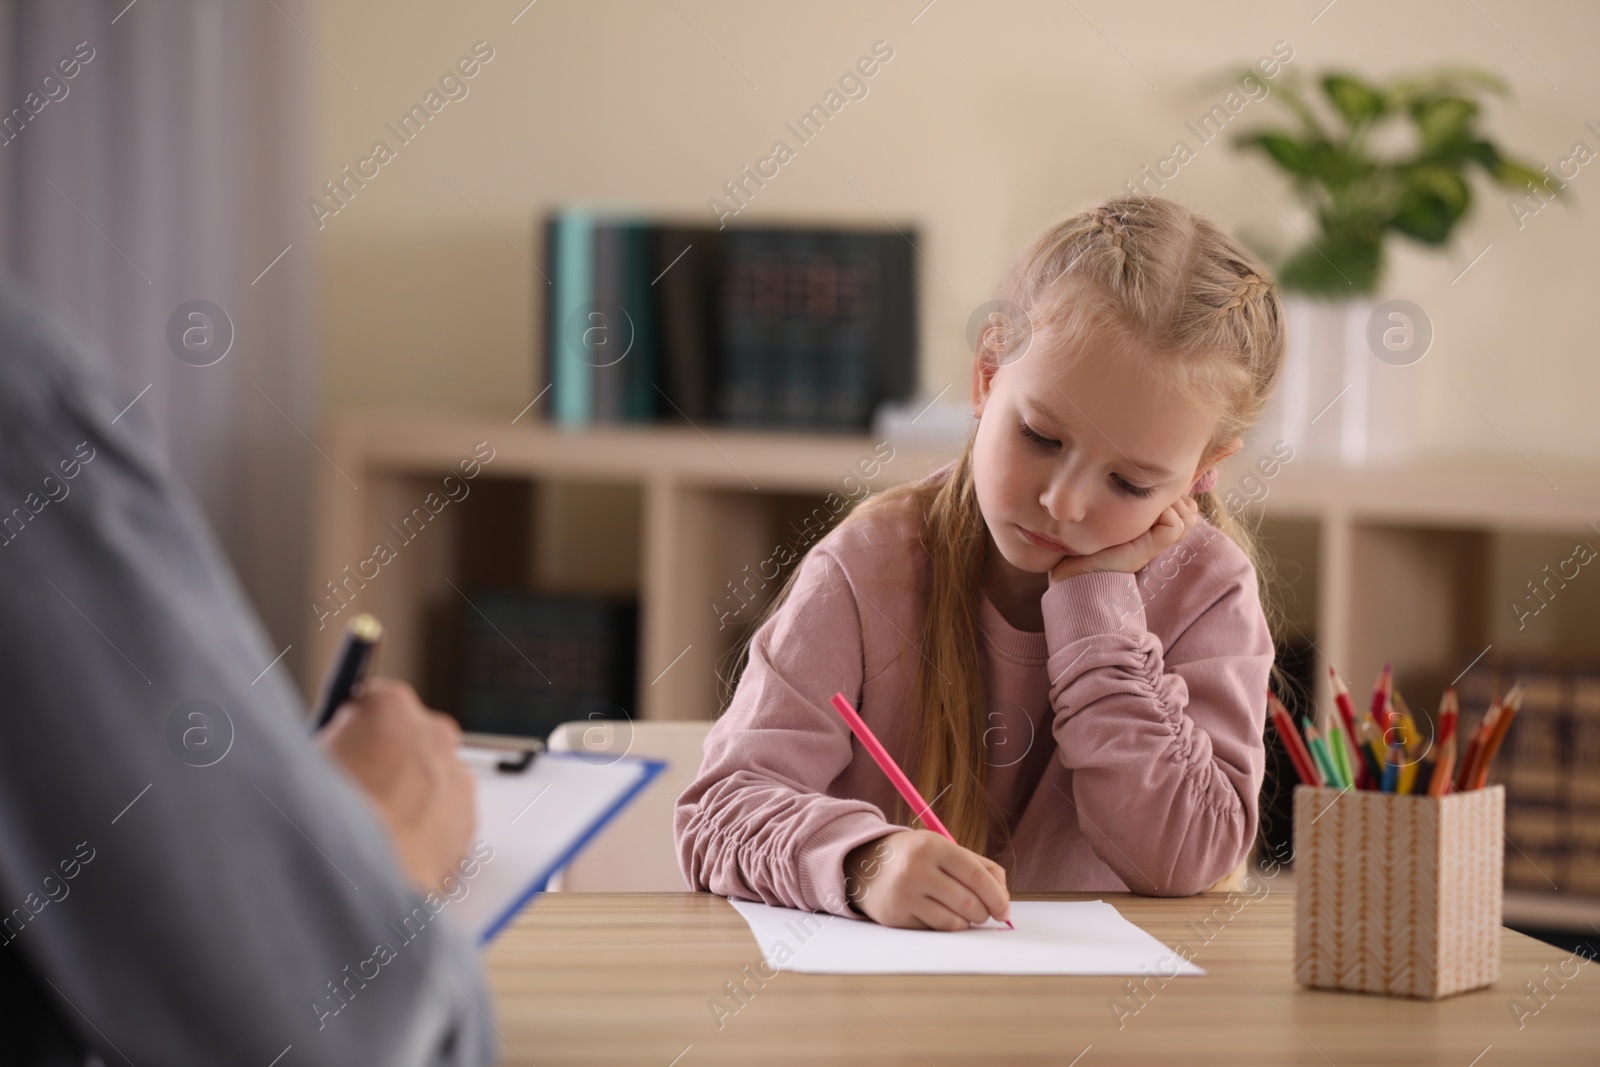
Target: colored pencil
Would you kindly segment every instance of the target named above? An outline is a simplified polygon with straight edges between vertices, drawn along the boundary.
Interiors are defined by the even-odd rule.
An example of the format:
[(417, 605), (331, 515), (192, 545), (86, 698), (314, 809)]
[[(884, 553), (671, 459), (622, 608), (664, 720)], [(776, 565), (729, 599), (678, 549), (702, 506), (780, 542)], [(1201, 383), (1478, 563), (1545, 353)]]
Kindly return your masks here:
[(1385, 744), (1387, 744), (1387, 733), (1391, 725), (1388, 716), (1392, 686), (1392, 670), (1390, 662), (1385, 662), (1374, 688), (1370, 710)]
[(1361, 733), (1358, 753), (1365, 770), (1365, 788), (1377, 789), (1381, 781), (1382, 771), (1381, 747), (1375, 745), (1375, 724), (1363, 708), (1362, 716), (1358, 719), (1358, 729)]
[(1392, 693), (1387, 695), (1383, 716), (1385, 724), (1382, 735), (1382, 743), (1385, 754), (1385, 765), (1389, 759), (1391, 744), (1398, 741), (1403, 751), (1405, 746), (1406, 734), (1404, 726), (1399, 717), (1398, 712), (1393, 702)]
[(1431, 796), (1442, 796), (1447, 794), (1452, 786), (1451, 776), (1455, 768), (1457, 749), (1457, 736), (1459, 709), (1456, 693), (1453, 687), (1447, 687), (1441, 697), (1437, 730), (1437, 762), (1432, 776), (1427, 784), (1427, 793)]
[(1451, 747), (1442, 752), (1428, 785), (1427, 795), (1434, 797), (1442, 797), (1448, 792), (1451, 786), (1451, 775), (1454, 768), (1454, 739), (1452, 738)]
[(1311, 751), (1315, 762), (1321, 771), (1328, 787), (1339, 789), (1346, 788), (1333, 761), (1326, 742), (1308, 718), (1304, 724), (1307, 744)]
[(1338, 770), (1334, 765), (1326, 741), (1319, 736), (1308, 737), (1308, 742), (1314, 757), (1322, 771), (1328, 787), (1340, 790), (1345, 788), (1344, 784)]
[(1365, 743), (1371, 746), (1376, 742), (1378, 747), (1374, 753), (1374, 762), (1380, 769), (1380, 777), (1386, 749), (1381, 740), (1385, 725), (1381, 722), (1382, 703), (1375, 692), (1372, 702), (1361, 707), (1358, 713), (1358, 718), (1364, 727)]
[(1339, 772), (1344, 788), (1355, 788), (1355, 769), (1350, 760), (1343, 731), (1335, 721), (1328, 724), (1328, 743), (1331, 755)]
[(1413, 792), (1420, 765), (1407, 754), (1405, 758), (1409, 761), (1400, 767), (1396, 787), (1396, 793), (1409, 795)]
[(1473, 731), (1468, 741), (1457, 771), (1454, 785), (1455, 791), (1461, 792), (1473, 788), (1472, 783), (1476, 775), (1477, 765), (1484, 744), (1501, 712), (1501, 702), (1496, 699)]
[(1419, 764), (1414, 780), (1409, 791), (1416, 795), (1427, 795), (1438, 766), (1437, 753), (1430, 751)]
[(1454, 743), (1457, 727), (1459, 711), (1456, 693), (1453, 687), (1447, 687), (1442, 696), (1440, 705), (1438, 738), (1440, 748)]
[(1400, 762), (1404, 757), (1403, 748), (1398, 741), (1391, 745), (1385, 767), (1381, 787), (1383, 792), (1392, 793), (1396, 792), (1399, 780)]
[(1308, 721), (1316, 726), (1317, 736), (1322, 738), (1327, 749), (1330, 762), (1342, 778), (1343, 766), (1337, 758), (1335, 750), (1331, 745), (1331, 737), (1330, 728), (1334, 719), (1327, 706), (1323, 705), (1309, 714)]
[[(1376, 721), (1369, 718), (1368, 723), (1369, 736), (1366, 743), (1367, 751), (1376, 770), (1376, 777), (1380, 782), (1387, 761), (1388, 749), (1385, 739), (1387, 732), (1380, 729)], [(1374, 788), (1378, 787), (1375, 782)]]
[[(916, 817), (921, 819), (927, 827), (955, 843), (959, 844), (934, 813), (908, 778), (842, 693), (836, 693), (831, 702), (872, 757), (912, 809)], [(1008, 919), (1005, 924), (1014, 930), (1013, 925)]]
[(1420, 731), (1417, 726), (1415, 717), (1400, 692), (1396, 689), (1391, 696), (1391, 702), (1394, 710), (1391, 715), (1391, 724), (1398, 729), (1401, 741), (1409, 754), (1413, 754), (1421, 739)]
[(1319, 787), (1325, 784), (1314, 764), (1311, 755), (1286, 709), (1269, 689), (1267, 694), (1269, 710), (1275, 728), (1303, 784)]
[(1512, 723), (1520, 710), (1523, 691), (1522, 685), (1518, 682), (1507, 694), (1501, 706), (1501, 713), (1494, 724), (1493, 729), (1486, 738), (1475, 768), (1471, 788), (1480, 789), (1485, 787), (1490, 763), (1499, 750)]
[(1348, 761), (1352, 766), (1355, 777), (1355, 784), (1358, 788), (1365, 784), (1367, 765), (1360, 755), (1360, 742), (1353, 706), (1347, 689), (1342, 680), (1330, 664), (1327, 669), (1334, 692), (1335, 703), (1339, 716), (1343, 723), (1346, 738)]

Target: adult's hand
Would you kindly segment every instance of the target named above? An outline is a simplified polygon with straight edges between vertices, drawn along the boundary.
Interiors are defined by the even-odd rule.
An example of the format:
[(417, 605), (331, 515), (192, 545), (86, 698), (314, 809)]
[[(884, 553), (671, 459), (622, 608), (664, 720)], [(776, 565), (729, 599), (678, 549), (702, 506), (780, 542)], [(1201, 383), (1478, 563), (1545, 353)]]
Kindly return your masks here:
[(455, 752), (462, 733), (453, 717), (427, 709), (408, 683), (376, 678), (365, 686), (360, 697), (342, 705), (316, 737), (324, 750), (347, 770), (373, 803), (388, 828), (407, 877), (423, 893), (436, 891), (466, 851), (475, 825), (474, 775)]

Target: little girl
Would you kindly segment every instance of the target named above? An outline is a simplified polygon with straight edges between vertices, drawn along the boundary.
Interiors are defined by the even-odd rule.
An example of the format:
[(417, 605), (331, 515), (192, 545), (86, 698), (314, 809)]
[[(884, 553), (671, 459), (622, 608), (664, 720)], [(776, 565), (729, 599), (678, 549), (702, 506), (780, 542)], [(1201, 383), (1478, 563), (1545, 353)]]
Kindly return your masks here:
[[(1256, 834), (1267, 682), (1274, 654), (1248, 540), (1217, 502), (1215, 464), (1237, 451), (1278, 376), (1285, 344), (1281, 298), (1256, 259), (1210, 222), (1165, 198), (1119, 197), (1050, 228), (1023, 254), (1002, 293), (1010, 314), (993, 316), (977, 341), (970, 397), (978, 421), (959, 458), (927, 476), (868, 497), (800, 560), (756, 627), (731, 705), (708, 733), (701, 770), (676, 803), (674, 837), (689, 884), (720, 894), (915, 928), (951, 930), (1008, 916), (1008, 890), (1186, 894), (1209, 888), (1244, 861)], [(828, 701), (837, 690), (853, 703), (960, 844), (923, 828)]]

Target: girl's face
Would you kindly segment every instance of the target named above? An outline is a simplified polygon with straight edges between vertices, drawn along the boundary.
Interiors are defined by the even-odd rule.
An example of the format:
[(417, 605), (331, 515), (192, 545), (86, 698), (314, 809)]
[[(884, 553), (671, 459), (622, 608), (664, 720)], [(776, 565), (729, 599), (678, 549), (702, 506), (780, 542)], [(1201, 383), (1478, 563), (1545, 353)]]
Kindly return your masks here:
[(991, 537), (1014, 579), (1047, 572), (1066, 555), (1088, 555), (1131, 540), (1149, 530), (1161, 513), (1188, 491), (1199, 473), (1239, 448), (1238, 440), (1210, 450), (1218, 426), (1217, 414), (1199, 409), (1144, 370), (1140, 357), (1125, 358), (1097, 340), (1075, 359), (1052, 343), (1049, 330), (1041, 330), (1021, 357), (998, 368), (991, 359), (975, 359), (972, 402), (979, 419), (973, 454), (975, 491)]

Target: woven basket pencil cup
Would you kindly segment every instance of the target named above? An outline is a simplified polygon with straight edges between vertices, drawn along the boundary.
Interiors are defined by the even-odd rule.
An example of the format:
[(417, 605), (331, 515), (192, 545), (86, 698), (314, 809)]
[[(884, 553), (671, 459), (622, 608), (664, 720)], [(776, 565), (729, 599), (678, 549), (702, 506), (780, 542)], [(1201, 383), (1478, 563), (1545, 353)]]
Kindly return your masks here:
[(1503, 889), (1504, 787), (1499, 786), (1436, 797), (1301, 786), (1294, 793), (1295, 882), (1296, 886), (1295, 976), (1303, 986), (1436, 999), (1492, 984), (1500, 975)]

